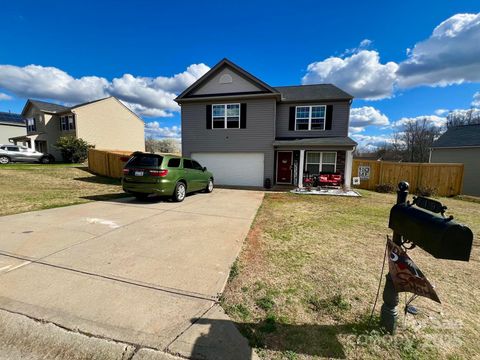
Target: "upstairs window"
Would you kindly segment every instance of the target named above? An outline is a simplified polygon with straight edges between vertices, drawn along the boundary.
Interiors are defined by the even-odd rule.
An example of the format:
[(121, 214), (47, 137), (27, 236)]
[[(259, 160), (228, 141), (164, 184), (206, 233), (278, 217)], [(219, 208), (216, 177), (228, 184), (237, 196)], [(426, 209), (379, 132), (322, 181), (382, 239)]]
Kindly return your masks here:
[(36, 130), (36, 119), (34, 118), (30, 118), (28, 119), (27, 120), (27, 132), (35, 132)]
[(295, 114), (295, 130), (325, 130), (326, 106), (324, 105), (315, 105), (313, 106), (297, 106)]
[(240, 104), (218, 104), (212, 106), (212, 128), (215, 129), (240, 129)]
[(64, 116), (61, 116), (60, 118), (61, 126), (61, 130), (64, 131), (74, 130), (75, 128), (75, 124), (73, 115), (68, 115)]

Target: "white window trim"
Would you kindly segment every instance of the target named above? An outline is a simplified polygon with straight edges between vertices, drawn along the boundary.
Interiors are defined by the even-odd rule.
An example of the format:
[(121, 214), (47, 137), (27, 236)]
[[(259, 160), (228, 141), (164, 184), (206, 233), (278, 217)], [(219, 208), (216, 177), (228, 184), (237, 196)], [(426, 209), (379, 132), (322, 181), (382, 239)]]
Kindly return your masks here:
[[(212, 104), (211, 125), (211, 129), (214, 130), (231, 130), (240, 129), (241, 127), (241, 104), (239, 103), (230, 103), (226, 104)], [(238, 105), (239, 109), (238, 122), (238, 128), (228, 128), (227, 125), (227, 106), (229, 105)], [(216, 106), (224, 106), (224, 127), (222, 128), (215, 128), (213, 125), (214, 113), (213, 108)], [(221, 117), (216, 117), (219, 118)]]
[[(305, 172), (308, 167), (308, 165), (318, 165), (319, 167), (319, 175), (322, 171), (323, 164), (323, 154), (326, 153), (334, 153), (335, 155), (335, 162), (333, 163), (328, 162), (324, 164), (327, 165), (334, 165), (334, 173), (336, 173), (337, 158), (337, 154), (338, 155), (336, 151), (307, 151), (305, 157)], [(314, 163), (308, 162), (308, 154), (311, 153), (319, 153), (320, 155), (320, 163)]]
[[(326, 125), (327, 110), (327, 106), (325, 105), (299, 105), (295, 107), (295, 128), (294, 126), (295, 131), (325, 131)], [(314, 107), (323, 107), (324, 109), (323, 125), (323, 129), (311, 129), (312, 119), (312, 108)], [(303, 129), (301, 130), (297, 129), (297, 108), (300, 107), (308, 107), (309, 109), (308, 125), (308, 129)], [(306, 120), (306, 117), (301, 119)]]

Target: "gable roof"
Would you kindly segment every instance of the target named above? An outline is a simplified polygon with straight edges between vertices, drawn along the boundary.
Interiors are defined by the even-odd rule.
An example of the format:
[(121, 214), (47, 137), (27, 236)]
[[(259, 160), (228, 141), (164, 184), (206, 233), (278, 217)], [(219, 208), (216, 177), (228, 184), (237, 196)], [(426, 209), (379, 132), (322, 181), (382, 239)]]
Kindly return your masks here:
[(282, 101), (307, 101), (330, 100), (350, 100), (354, 97), (332, 84), (313, 84), (311, 85), (283, 86), (275, 87), (276, 90), (281, 93)]
[[(284, 86), (272, 87), (254, 76), (229, 60), (224, 58), (200, 78), (180, 94), (175, 101), (180, 103), (183, 99), (193, 99), (201, 95), (191, 95), (192, 93), (210, 79), (225, 66), (228, 66), (239, 74), (259, 87), (264, 89), (264, 92), (260, 91), (256, 94), (273, 94), (279, 97), (281, 102), (294, 102), (323, 101), (348, 100), (352, 100), (353, 96), (344, 91), (332, 84), (316, 84), (306, 85)], [(244, 95), (251, 95), (254, 93), (244, 93)], [(214, 97), (219, 94), (210, 94)]]
[(181, 93), (175, 100), (176, 101), (180, 100), (187, 97), (191, 93), (198, 88), (204, 83), (210, 79), (219, 71), (225, 66), (228, 66), (238, 73), (240, 75), (249, 80), (256, 85), (264, 89), (266, 93), (278, 94), (278, 91), (259, 79), (226, 58), (224, 58), (219, 62), (205, 74), (201, 77), (195, 82)]
[(480, 146), (480, 124), (476, 124), (474, 125), (467, 125), (455, 127), (450, 128), (433, 143), (432, 148), (445, 148), (468, 147), (475, 147)]
[(38, 100), (28, 99), (22, 111), (22, 115), (24, 115), (29, 105), (35, 106), (36, 107), (40, 110), (47, 113), (56, 113), (66, 111), (69, 109), (68, 107), (61, 105)]
[(0, 112), (0, 124), (4, 124), (20, 126), (26, 126), (26, 119), (21, 116), (23, 115), (14, 113), (6, 112)]

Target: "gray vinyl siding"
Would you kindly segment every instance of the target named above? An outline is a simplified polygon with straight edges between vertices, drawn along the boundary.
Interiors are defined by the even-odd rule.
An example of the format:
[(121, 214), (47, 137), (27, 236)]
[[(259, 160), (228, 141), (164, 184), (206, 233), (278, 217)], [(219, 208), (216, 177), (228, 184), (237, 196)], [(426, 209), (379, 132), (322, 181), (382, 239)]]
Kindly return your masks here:
[(432, 150), (430, 162), (433, 163), (463, 163), (464, 165), (463, 194), (476, 196), (480, 196), (480, 147), (475, 148), (454, 148), (444, 149), (438, 148)]
[[(192, 93), (195, 95), (203, 95), (212, 94), (231, 93), (254, 92), (264, 90), (255, 85), (251, 82), (231, 69), (227, 67), (221, 71), (197, 90)], [(220, 83), (220, 78), (226, 74), (230, 75), (232, 78), (232, 83)]]
[(183, 103), (181, 107), (182, 127), (182, 150), (183, 156), (189, 156), (195, 152), (264, 152), (264, 177), (269, 178), (274, 182), (274, 155), (273, 142), (275, 135), (275, 121), (276, 101), (273, 99), (254, 99), (242, 101), (234, 101), (247, 104), (247, 110), (246, 129), (206, 129), (206, 104), (221, 104), (221, 101), (196, 103)]
[[(343, 102), (326, 102), (304, 103), (281, 103), (277, 105), (277, 113), (276, 138), (295, 137), (299, 138), (318, 137), (325, 137), (340, 136), (344, 137), (348, 136), (350, 105), (348, 101)], [(332, 122), (332, 130), (314, 131), (289, 131), (289, 110), (291, 106), (303, 106), (311, 105), (333, 105)]]

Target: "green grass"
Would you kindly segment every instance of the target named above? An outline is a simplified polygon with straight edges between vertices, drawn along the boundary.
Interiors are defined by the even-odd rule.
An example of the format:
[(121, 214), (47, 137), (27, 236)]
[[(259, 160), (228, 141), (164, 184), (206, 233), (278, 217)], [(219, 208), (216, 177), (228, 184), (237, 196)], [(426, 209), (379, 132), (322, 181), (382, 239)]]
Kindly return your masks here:
[[(386, 235), (392, 233), (388, 228), (389, 210), (396, 200), (394, 195), (362, 191), (362, 198), (351, 198), (267, 193), (248, 236), (243, 250), (235, 265), (239, 271), (230, 279), (222, 299), (222, 304), (227, 312), (237, 323), (240, 330), (265, 359), (365, 358), (420, 359), (438, 359), (471, 358), (480, 352), (480, 303), (477, 296), (480, 292), (479, 237), (475, 237), (471, 262), (460, 262), (435, 259), (420, 249), (411, 250), (409, 254), (435, 286), (443, 305), (422, 298), (413, 302), (421, 311), (414, 319), (410, 314), (405, 320), (400, 307), (399, 333), (393, 337), (379, 331), (378, 315), (382, 301), (380, 296), (374, 318), (369, 319), (378, 284), (384, 251)], [(439, 198), (448, 208), (447, 215), (453, 214), (455, 219), (470, 226), (475, 235), (480, 233), (480, 204), (453, 198)], [(399, 298), (404, 303), (404, 293)]]
[(35, 164), (9, 164), (0, 166), (0, 189), (0, 216), (30, 211), (84, 203), (95, 200), (106, 200), (125, 196), (121, 188), (119, 180), (94, 175), (88, 172), (86, 168), (77, 164), (51, 164), (47, 165)]

